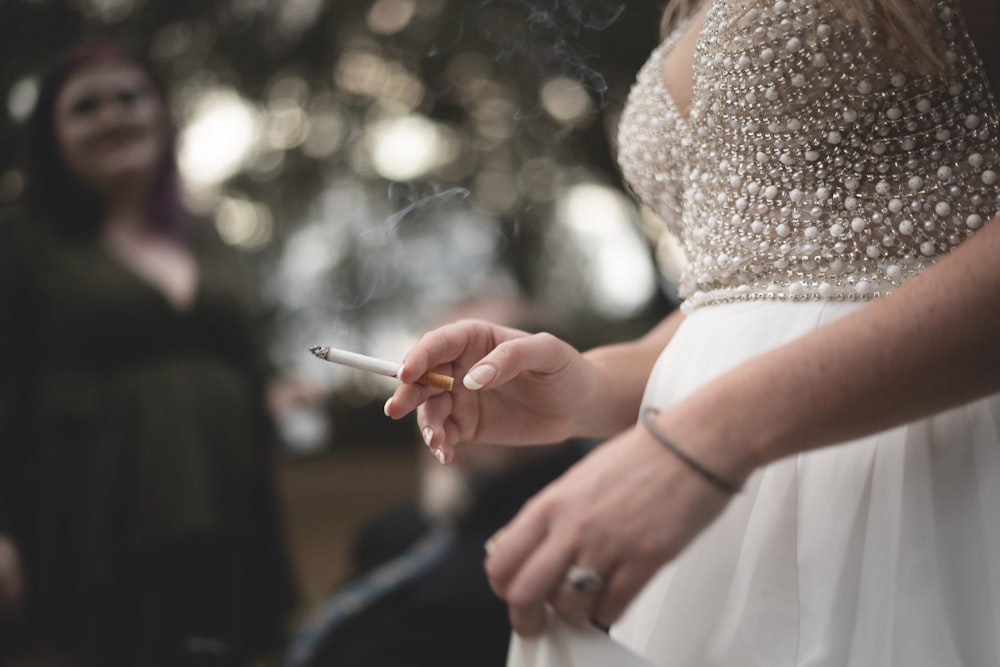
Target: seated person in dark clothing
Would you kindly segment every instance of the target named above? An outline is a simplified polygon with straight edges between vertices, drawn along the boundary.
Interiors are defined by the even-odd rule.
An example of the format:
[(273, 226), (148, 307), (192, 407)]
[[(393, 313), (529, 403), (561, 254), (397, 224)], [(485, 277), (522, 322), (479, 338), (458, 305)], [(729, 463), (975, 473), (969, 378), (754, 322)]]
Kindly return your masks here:
[[(374, 520), (360, 532), (353, 552), (355, 577), (333, 594), (301, 631), (291, 649), (289, 667), (375, 667), (405, 665), (412, 667), (502, 667), (506, 661), (511, 629), (505, 604), (490, 590), (483, 567), (484, 542), (515, 515), (523, 503), (584, 455), (589, 443), (582, 441), (527, 448), (488, 446), (459, 448), (453, 461), (444, 467), (427, 455), (420, 456), (419, 499), (412, 505)], [(538, 324), (538, 320), (528, 320), (496, 305), (479, 308), (497, 321)]]

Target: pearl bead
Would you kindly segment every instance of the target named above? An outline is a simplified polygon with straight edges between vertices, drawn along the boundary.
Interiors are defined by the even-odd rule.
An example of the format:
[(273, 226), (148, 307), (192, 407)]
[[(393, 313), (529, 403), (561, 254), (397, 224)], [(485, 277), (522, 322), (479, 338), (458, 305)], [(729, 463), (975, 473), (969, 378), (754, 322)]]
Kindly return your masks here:
[[(618, 156), (630, 188), (682, 237), (689, 265), (680, 278), (679, 292), (694, 304), (747, 298), (868, 300), (888, 293), (886, 286), (903, 284), (982, 228), (1000, 208), (1000, 113), (950, 3), (956, 0), (930, 0), (931, 20), (939, 22), (945, 73), (896, 71), (854, 21), (845, 20), (831, 4), (790, 0), (764, 0), (738, 16), (737, 2), (715, 4), (704, 20), (695, 67), (697, 82), (688, 124), (680, 122), (671, 106), (664, 104), (658, 59), (643, 70), (623, 112), (618, 141)], [(890, 37), (884, 40), (890, 51), (903, 48)]]

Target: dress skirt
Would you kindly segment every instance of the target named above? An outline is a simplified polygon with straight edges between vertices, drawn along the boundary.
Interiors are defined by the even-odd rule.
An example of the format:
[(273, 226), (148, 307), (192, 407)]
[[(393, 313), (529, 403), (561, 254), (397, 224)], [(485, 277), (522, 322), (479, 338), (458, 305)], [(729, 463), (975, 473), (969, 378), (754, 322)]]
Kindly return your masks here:
[[(611, 631), (611, 637), (655, 665), (669, 667), (972, 667), (1000, 665), (1000, 394), (874, 435), (784, 459), (757, 471), (721, 515), (677, 559), (662, 568)], [(752, 302), (705, 306), (689, 314), (654, 367), (643, 403), (663, 408), (683, 399), (708, 381), (752, 357), (865, 307), (859, 302)], [(573, 631), (557, 624), (558, 646), (539, 651), (536, 643), (513, 639), (509, 663), (521, 667), (592, 667), (584, 652), (572, 650)]]

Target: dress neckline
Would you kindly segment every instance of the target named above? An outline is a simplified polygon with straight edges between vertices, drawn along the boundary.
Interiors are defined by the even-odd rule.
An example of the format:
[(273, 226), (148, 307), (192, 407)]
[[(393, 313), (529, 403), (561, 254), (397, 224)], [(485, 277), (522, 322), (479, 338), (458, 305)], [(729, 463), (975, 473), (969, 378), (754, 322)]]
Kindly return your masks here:
[(654, 66), (653, 87), (660, 99), (668, 110), (670, 114), (674, 116), (683, 136), (687, 139), (691, 138), (691, 124), (696, 88), (696, 80), (695, 71), (699, 54), (702, 50), (703, 37), (705, 32), (705, 24), (713, 8), (709, 7), (699, 33), (695, 41), (694, 54), (694, 61), (695, 65), (692, 69), (691, 90), (691, 103), (688, 114), (683, 114), (680, 110), (673, 95), (663, 79), (665, 59), (696, 21), (698, 14), (697, 10), (684, 18), (654, 50), (651, 62)]
[(101, 254), (119, 272), (127, 276), (131, 282), (152, 293), (156, 296), (158, 301), (164, 305), (172, 315), (178, 319), (186, 319), (192, 316), (202, 300), (202, 294), (204, 283), (204, 270), (199, 259), (197, 250), (193, 243), (189, 249), (195, 268), (195, 281), (190, 295), (186, 303), (182, 304), (176, 303), (163, 288), (152, 280), (132, 267), (111, 248), (102, 242), (98, 242), (97, 246)]

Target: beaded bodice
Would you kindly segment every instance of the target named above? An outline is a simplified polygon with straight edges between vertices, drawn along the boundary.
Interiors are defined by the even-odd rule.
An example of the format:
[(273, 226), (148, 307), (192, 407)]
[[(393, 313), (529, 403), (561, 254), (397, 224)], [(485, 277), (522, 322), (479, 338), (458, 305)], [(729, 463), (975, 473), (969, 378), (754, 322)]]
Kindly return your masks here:
[(949, 252), (1000, 210), (1000, 115), (982, 67), (952, 0), (934, 0), (944, 66), (927, 74), (871, 44), (860, 28), (842, 18), (830, 0), (763, 0), (746, 13), (744, 0), (713, 0), (696, 46), (692, 106), (688, 118), (680, 116), (663, 82), (662, 60), (685, 26), (656, 49), (633, 85), (619, 128), (619, 161), (629, 186), (681, 241), (687, 260), (678, 288), (687, 309), (712, 302), (767, 298), (866, 299), (885, 294)]

